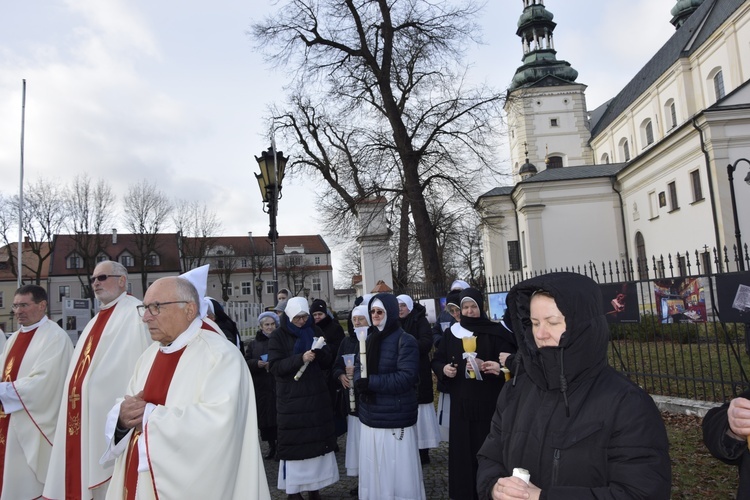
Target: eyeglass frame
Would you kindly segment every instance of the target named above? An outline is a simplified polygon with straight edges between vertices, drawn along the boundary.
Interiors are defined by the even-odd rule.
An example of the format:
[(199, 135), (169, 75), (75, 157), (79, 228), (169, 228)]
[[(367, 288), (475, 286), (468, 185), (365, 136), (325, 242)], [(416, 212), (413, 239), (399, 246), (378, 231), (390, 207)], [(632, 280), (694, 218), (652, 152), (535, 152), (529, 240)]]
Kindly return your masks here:
[(102, 274), (95, 276), (91, 276), (91, 282), (94, 283), (98, 281), (101, 282), (105, 282), (108, 278), (113, 277), (123, 277), (123, 275), (117, 275)]
[[(148, 304), (143, 304), (136, 306), (136, 308), (141, 318), (145, 316), (146, 309), (153, 316), (157, 316), (160, 314), (160, 310), (161, 306), (166, 305), (183, 303), (187, 304), (192, 302), (183, 300), (181, 301), (155, 302)], [(156, 312), (152, 311), (152, 307), (155, 308)]]
[(25, 309), (32, 306), (33, 305), (39, 304), (43, 301), (34, 301), (31, 303), (27, 303), (11, 304), (11, 310), (16, 311), (20, 310), (21, 309)]

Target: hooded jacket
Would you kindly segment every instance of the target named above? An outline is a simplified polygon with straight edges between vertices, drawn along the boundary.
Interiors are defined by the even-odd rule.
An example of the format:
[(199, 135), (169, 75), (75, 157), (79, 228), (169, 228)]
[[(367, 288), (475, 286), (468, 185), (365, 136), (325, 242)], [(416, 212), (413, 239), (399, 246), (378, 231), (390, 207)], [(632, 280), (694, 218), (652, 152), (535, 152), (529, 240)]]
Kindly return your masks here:
[[(653, 400), (642, 390), (607, 364), (608, 327), (604, 315), (599, 287), (592, 279), (574, 273), (550, 273), (521, 282), (510, 291), (507, 301), (518, 346), (518, 362), (523, 366), (511, 384), (507, 383), (499, 396), (489, 435), (478, 454), (479, 465), (477, 479), (479, 499), (491, 498), (492, 488), (498, 478), (511, 476), (514, 468), (525, 468), (531, 473), (530, 481), (542, 490), (541, 499), (668, 499), (671, 491), (671, 469), (665, 426)], [(537, 348), (530, 319), (531, 294), (542, 289), (551, 294), (565, 319), (566, 329), (556, 347)]]
[[(390, 294), (378, 294), (370, 300), (380, 299), (386, 312), (385, 325), (381, 332), (376, 326), (371, 326), (367, 341), (368, 359), (368, 392), (359, 396), (358, 402), (360, 419), (363, 424), (373, 428), (391, 428), (410, 427), (416, 423), (418, 414), (417, 393), (419, 354), (417, 342), (412, 336), (405, 333), (399, 324), (398, 303), (396, 297)], [(380, 335), (380, 343), (377, 367), (370, 365), (372, 345)], [(359, 363), (355, 375), (355, 380), (360, 378)], [(370, 312), (370, 321), (372, 324), (372, 317)]]

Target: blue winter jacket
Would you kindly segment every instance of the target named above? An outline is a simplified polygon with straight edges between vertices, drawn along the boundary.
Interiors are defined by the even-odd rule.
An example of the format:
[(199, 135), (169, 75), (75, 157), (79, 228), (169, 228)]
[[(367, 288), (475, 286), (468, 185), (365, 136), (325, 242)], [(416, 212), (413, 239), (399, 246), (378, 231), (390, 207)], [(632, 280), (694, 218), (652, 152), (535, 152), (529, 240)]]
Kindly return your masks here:
[[(409, 427), (416, 424), (418, 410), (417, 395), (419, 360), (419, 351), (416, 339), (401, 329), (398, 317), (398, 303), (396, 297), (390, 294), (378, 294), (371, 300), (380, 299), (386, 311), (386, 325), (383, 332), (391, 332), (382, 341), (377, 373), (368, 373), (368, 394), (359, 398), (359, 418), (363, 424), (373, 428), (394, 428)], [(356, 365), (355, 380), (360, 378), (359, 364)]]

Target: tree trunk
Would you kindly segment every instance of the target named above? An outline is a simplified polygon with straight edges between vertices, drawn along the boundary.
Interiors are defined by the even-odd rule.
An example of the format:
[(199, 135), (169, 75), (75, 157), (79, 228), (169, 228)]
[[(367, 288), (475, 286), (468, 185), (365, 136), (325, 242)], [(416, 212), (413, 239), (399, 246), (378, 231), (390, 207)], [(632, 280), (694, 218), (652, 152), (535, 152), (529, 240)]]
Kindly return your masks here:
[(399, 235), (397, 257), (397, 268), (394, 283), (394, 289), (398, 291), (403, 290), (409, 283), (408, 272), (409, 258), (408, 260), (409, 243), (410, 239), (409, 234), (409, 202), (407, 196), (402, 196), (400, 212)]

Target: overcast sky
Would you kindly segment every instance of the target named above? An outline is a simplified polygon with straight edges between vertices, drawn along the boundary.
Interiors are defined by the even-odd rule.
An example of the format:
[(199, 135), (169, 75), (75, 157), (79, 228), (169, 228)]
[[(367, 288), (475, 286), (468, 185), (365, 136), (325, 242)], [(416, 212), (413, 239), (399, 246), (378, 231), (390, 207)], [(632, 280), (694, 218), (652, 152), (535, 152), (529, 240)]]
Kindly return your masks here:
[[(259, 190), (253, 174), (259, 170), (253, 157), (269, 146), (268, 125), (261, 120), (269, 103), (283, 102), (284, 73), (267, 67), (247, 33), (251, 24), (273, 11), (268, 0), (155, 0), (28, 0), (3, 3), (0, 27), (0, 192), (15, 195), (19, 180), (22, 79), (27, 81), (25, 144), (25, 168), (27, 184), (42, 176), (68, 183), (75, 175), (86, 173), (93, 179), (106, 178), (121, 199), (130, 183), (150, 178), (170, 197), (190, 198), (208, 202), (222, 218), (226, 235), (268, 234), (268, 216), (263, 213)], [(558, 59), (568, 60), (579, 73), (578, 82), (588, 85), (587, 100), (590, 111), (614, 95), (673, 33), (670, 11), (676, 0), (546, 0), (546, 7), (556, 16), (555, 45)], [(489, 0), (482, 19), (484, 44), (469, 53), (473, 79), (505, 89), (521, 61), (521, 42), (514, 32), (523, 7), (523, 0)], [(279, 210), (279, 232), (285, 235), (319, 233), (312, 183), (286, 178)]]

